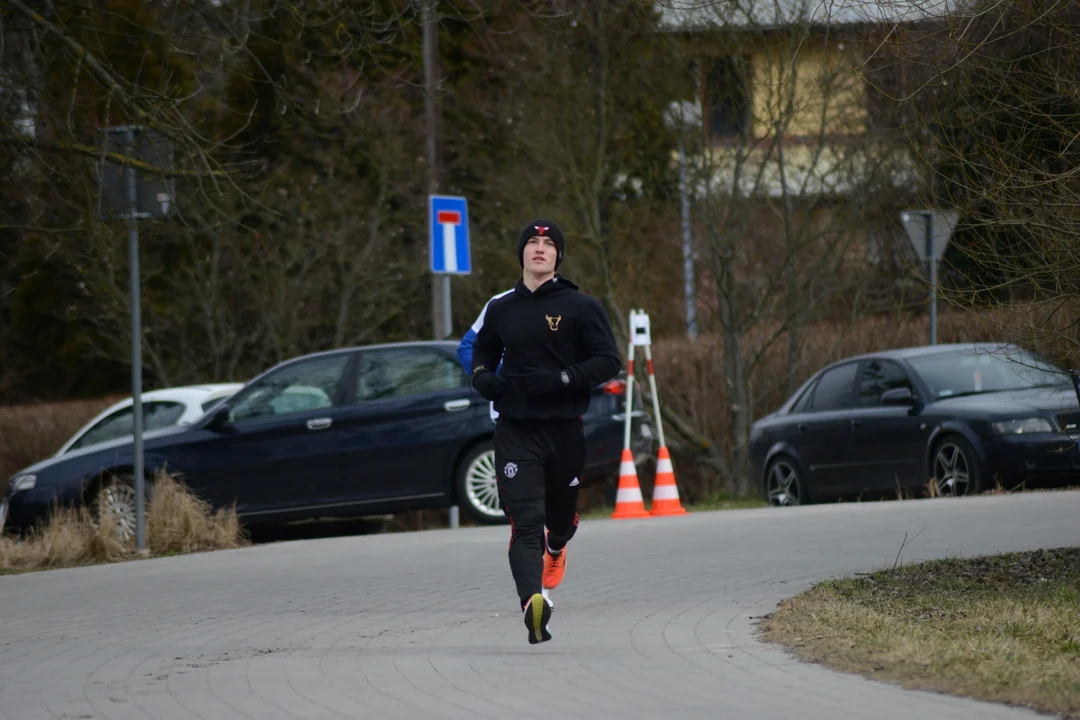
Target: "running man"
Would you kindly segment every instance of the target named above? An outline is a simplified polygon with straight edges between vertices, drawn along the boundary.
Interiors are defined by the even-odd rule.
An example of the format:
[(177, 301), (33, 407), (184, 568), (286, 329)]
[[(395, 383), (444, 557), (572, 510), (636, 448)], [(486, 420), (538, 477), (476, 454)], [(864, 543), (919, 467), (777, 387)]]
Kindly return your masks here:
[(523, 274), (512, 291), (489, 302), (473, 346), (472, 385), (499, 412), (494, 439), (496, 469), (500, 498), (511, 521), (510, 563), (531, 645), (550, 640), (551, 605), (544, 593), (558, 586), (565, 572), (566, 547), (578, 528), (577, 495), (586, 456), (582, 417), (589, 408), (591, 388), (615, 377), (622, 367), (611, 326), (604, 305), (555, 272), (564, 258), (565, 242), (561, 230), (551, 221), (539, 219), (528, 224), (520, 233), (517, 251)]

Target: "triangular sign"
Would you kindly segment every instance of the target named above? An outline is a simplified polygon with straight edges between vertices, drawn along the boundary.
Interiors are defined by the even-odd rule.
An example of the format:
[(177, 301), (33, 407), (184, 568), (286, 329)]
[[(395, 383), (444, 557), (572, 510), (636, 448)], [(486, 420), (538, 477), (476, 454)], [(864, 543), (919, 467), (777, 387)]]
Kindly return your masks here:
[(954, 210), (914, 210), (901, 212), (901, 220), (906, 231), (920, 260), (926, 261), (928, 256), (927, 239), (928, 232), (927, 223), (927, 213), (931, 215), (933, 224), (932, 239), (929, 250), (929, 255), (936, 261), (942, 257), (958, 221), (958, 212)]

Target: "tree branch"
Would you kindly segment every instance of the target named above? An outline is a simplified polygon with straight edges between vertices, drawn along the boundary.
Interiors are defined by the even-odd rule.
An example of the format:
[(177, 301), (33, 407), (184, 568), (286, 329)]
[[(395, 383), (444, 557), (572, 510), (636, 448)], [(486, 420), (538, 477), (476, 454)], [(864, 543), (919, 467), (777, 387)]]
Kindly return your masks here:
[(121, 103), (142, 123), (175, 141), (177, 140), (158, 123), (151, 118), (150, 114), (135, 105), (125, 90), (108, 69), (80, 43), (68, 36), (59, 28), (19, 0), (7, 0), (13, 7), (56, 37), (74, 53), (80, 61), (84, 61), (105, 86), (119, 97)]
[(227, 177), (227, 172), (210, 170), (206, 173), (163, 168), (116, 152), (105, 151), (101, 148), (79, 143), (69, 143), (51, 142), (19, 136), (0, 136), (0, 145), (26, 145), (42, 151), (57, 153), (69, 153), (83, 155), (96, 158), (103, 158), (122, 166), (131, 167), (150, 174), (169, 177), (202, 177), (209, 175), (220, 177)]
[[(698, 460), (714, 469), (725, 478), (731, 478), (731, 469), (723, 450), (707, 438), (695, 431), (690, 424), (665, 406), (661, 404), (660, 411), (663, 421), (679, 435), (691, 450), (701, 453)], [(643, 402), (648, 407), (653, 407), (653, 398), (647, 387), (638, 382), (637, 386), (641, 393)]]

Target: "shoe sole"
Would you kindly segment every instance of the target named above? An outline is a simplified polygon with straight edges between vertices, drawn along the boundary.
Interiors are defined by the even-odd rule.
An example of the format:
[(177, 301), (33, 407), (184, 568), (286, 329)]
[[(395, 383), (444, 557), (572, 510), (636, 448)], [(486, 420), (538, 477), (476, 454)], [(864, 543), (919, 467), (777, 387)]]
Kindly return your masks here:
[(547, 628), (547, 624), (550, 619), (550, 609), (541, 593), (536, 593), (530, 598), (528, 608), (525, 614), (525, 624), (529, 631), (529, 644), (537, 644), (553, 639)]

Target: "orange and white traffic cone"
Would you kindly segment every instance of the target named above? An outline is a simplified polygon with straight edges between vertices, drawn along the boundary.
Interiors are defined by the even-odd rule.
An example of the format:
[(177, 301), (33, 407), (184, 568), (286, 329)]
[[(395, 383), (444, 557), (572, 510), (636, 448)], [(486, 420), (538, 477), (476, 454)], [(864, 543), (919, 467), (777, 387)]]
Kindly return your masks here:
[(625, 519), (650, 517), (644, 506), (643, 499), (631, 450), (627, 448), (623, 450), (620, 468), (620, 473), (615, 505), (615, 509), (611, 517), (613, 519)]
[(658, 456), (652, 503), (651, 516), (680, 515), (687, 513), (681, 504), (669, 452), (666, 446), (660, 446)]

